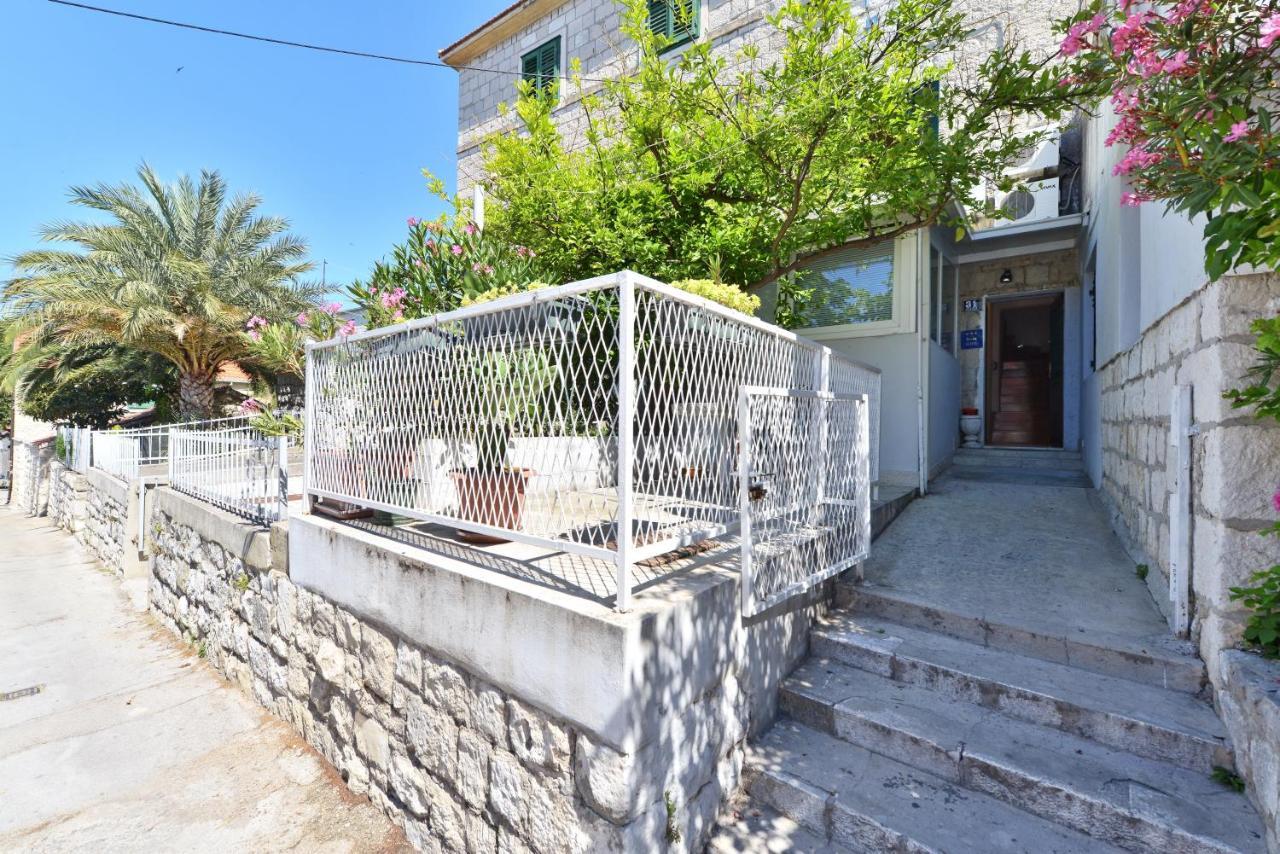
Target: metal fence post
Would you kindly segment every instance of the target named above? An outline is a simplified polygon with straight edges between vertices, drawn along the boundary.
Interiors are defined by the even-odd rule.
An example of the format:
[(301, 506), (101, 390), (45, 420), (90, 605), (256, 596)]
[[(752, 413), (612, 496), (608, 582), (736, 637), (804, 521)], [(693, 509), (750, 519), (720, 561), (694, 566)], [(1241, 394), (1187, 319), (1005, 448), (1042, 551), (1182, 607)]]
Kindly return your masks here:
[(635, 406), (635, 312), (636, 293), (634, 283), (630, 275), (623, 271), (618, 278), (618, 376), (617, 487), (618, 491), (617, 534), (617, 586), (616, 609), (624, 612), (631, 607), (631, 583), (634, 507), (634, 476), (633, 453)]
[(1181, 637), (1189, 636), (1191, 620), (1190, 607), (1191, 573), (1191, 450), (1192, 422), (1192, 389), (1190, 385), (1177, 385), (1173, 388), (1170, 410), (1169, 459), (1174, 471), (1172, 490), (1169, 499), (1169, 561), (1170, 593), (1173, 615), (1174, 631)]
[(303, 461), (302, 514), (311, 514), (312, 497), (310, 492), (313, 462), (314, 400), (315, 388), (313, 342), (308, 341), (305, 346), (305, 357), (303, 383), (304, 402), (303, 423)]
[(285, 519), (288, 513), (289, 490), (288, 485), (288, 435), (280, 435), (278, 439), (278, 473), (279, 505), (276, 517), (277, 521)]

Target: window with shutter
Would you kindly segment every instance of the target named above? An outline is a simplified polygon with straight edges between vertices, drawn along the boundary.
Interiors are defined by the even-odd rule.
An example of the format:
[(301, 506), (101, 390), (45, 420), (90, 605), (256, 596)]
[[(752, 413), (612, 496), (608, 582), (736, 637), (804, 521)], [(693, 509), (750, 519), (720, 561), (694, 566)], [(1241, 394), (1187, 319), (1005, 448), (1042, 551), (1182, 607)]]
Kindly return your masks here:
[(798, 272), (800, 287), (813, 289), (812, 296), (803, 313), (808, 328), (874, 323), (886, 323), (894, 320), (894, 240), (888, 240), (869, 247), (851, 248), (828, 255)]
[(700, 0), (648, 0), (648, 21), (650, 30), (654, 33), (672, 40), (663, 50), (668, 50), (697, 38), (699, 34)]
[(521, 61), (521, 71), (523, 79), (532, 83), (535, 90), (544, 94), (550, 91), (561, 75), (560, 66), (560, 46), (561, 40), (559, 35), (522, 56)]

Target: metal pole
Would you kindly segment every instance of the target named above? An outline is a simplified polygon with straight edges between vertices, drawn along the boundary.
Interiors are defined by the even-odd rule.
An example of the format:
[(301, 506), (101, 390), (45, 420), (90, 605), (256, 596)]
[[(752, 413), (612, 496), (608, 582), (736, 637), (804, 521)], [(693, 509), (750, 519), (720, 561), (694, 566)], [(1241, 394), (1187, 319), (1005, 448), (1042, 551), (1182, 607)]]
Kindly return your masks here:
[(635, 307), (636, 292), (633, 280), (627, 272), (618, 275), (619, 320), (618, 325), (618, 391), (617, 486), (619, 499), (617, 522), (617, 611), (628, 611), (631, 606), (631, 574), (633, 541), (634, 501), (634, 481), (633, 450), (635, 407)]
[(315, 444), (314, 439), (314, 398), (316, 381), (314, 371), (315, 356), (311, 341), (306, 345), (303, 383), (304, 387), (303, 444), (303, 493), (302, 510), (303, 514), (311, 514), (312, 498), (311, 494), (313, 458)]
[(750, 468), (751, 427), (750, 416), (750, 397), (746, 389), (740, 388), (737, 402), (740, 523), (740, 595), (742, 614), (747, 615), (756, 613), (753, 576), (750, 484), (752, 475)]
[(286, 519), (288, 512), (288, 435), (283, 435), (278, 438), (278, 474), (279, 506), (276, 519), (281, 520)]
[(1169, 449), (1174, 468), (1174, 485), (1169, 500), (1170, 595), (1175, 633), (1185, 638), (1190, 632), (1191, 544), (1190, 519), (1192, 406), (1191, 385), (1178, 385), (1173, 388), (1170, 413)]

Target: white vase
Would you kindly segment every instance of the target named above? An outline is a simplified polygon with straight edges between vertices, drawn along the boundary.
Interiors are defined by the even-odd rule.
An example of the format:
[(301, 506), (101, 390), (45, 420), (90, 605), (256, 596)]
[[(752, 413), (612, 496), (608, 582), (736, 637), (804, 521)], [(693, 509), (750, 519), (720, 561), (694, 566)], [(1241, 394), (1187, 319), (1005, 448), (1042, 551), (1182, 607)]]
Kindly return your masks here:
[(980, 415), (962, 415), (960, 419), (960, 427), (963, 439), (962, 446), (968, 448), (972, 448), (981, 447), (978, 437), (981, 429), (982, 419)]

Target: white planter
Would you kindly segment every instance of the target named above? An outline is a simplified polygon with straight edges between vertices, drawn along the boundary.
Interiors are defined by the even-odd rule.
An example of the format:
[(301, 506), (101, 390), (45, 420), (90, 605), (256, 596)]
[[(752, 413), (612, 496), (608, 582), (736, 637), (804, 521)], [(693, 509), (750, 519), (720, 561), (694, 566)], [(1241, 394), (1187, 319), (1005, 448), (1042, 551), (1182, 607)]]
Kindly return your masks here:
[(981, 415), (962, 415), (960, 419), (960, 427), (963, 439), (962, 444), (963, 447), (972, 448), (981, 447), (978, 437), (981, 430), (982, 420)]

